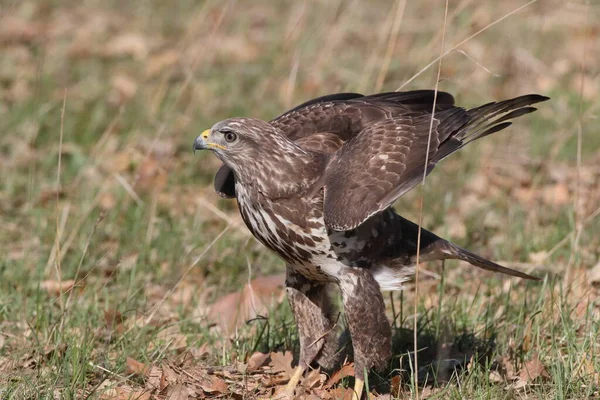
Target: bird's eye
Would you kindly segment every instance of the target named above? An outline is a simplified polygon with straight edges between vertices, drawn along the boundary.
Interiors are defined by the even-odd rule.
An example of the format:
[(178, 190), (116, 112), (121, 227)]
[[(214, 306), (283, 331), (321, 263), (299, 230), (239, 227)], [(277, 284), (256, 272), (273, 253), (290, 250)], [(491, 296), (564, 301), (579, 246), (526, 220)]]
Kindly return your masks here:
[(232, 143), (236, 141), (237, 140), (237, 136), (234, 132), (228, 131), (224, 132), (223, 131), (225, 141), (229, 143)]

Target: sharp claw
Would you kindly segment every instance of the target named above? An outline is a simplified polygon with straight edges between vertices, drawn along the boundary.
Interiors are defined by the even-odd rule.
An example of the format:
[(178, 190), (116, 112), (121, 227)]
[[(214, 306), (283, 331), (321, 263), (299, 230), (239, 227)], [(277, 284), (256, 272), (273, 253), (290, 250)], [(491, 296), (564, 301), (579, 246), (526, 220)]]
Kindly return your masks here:
[(356, 378), (355, 381), (354, 390), (352, 398), (352, 400), (360, 400), (361, 398), (364, 385), (364, 381), (362, 379)]
[(298, 385), (298, 384), (304, 373), (306, 368), (299, 365), (300, 366), (297, 366), (287, 385), (286, 386), (286, 393), (290, 396), (288, 397), (292, 399), (294, 398), (295, 390)]

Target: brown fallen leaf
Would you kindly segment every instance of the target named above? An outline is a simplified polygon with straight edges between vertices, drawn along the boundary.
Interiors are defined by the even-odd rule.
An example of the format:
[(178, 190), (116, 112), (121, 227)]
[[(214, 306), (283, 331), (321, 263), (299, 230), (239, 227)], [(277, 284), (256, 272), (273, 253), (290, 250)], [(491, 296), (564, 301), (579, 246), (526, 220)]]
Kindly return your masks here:
[(548, 252), (544, 251), (540, 251), (538, 252), (533, 252), (529, 253), (529, 257), (530, 261), (534, 264), (542, 264), (548, 260), (549, 256)]
[(600, 284), (600, 260), (596, 265), (589, 270), (588, 269), (588, 274), (589, 282), (593, 284)]
[(105, 379), (97, 388), (95, 392), (99, 394), (99, 400), (112, 400), (114, 399), (119, 395), (115, 387), (117, 384), (109, 379)]
[(139, 257), (139, 253), (134, 253), (126, 255), (119, 260), (118, 269), (123, 272), (129, 271), (134, 268), (137, 263)]
[(351, 400), (353, 396), (354, 392), (352, 388), (343, 388), (339, 387), (341, 388), (336, 388), (326, 392), (325, 391), (321, 392), (320, 393), (321, 397), (325, 399), (346, 400)]
[(166, 399), (169, 400), (188, 400), (188, 390), (185, 385), (181, 384), (170, 386), (168, 390)]
[(117, 202), (116, 198), (114, 194), (110, 192), (105, 192), (100, 196), (99, 205), (102, 210), (107, 211), (111, 210), (116, 206)]
[[(235, 328), (241, 326), (248, 320), (256, 317), (261, 314), (266, 314), (270, 307), (283, 301), (284, 297), (284, 282), (285, 278), (283, 274), (256, 278), (246, 285), (241, 291), (223, 296), (210, 306), (208, 314), (209, 319), (219, 325), (220, 328), (226, 332), (233, 332)], [(200, 313), (207, 314), (200, 309)]]
[(156, 338), (163, 340), (169, 344), (169, 349), (174, 350), (182, 350), (187, 348), (187, 337), (180, 332), (179, 325), (172, 325), (159, 331)]
[(284, 385), (279, 385), (277, 386), (276, 386), (272, 394), (271, 394), (267, 397), (262, 397), (262, 396), (257, 399), (261, 400), (287, 400), (293, 398), (298, 398), (298, 397), (295, 393), (292, 397)]
[[(392, 395), (390, 394), (375, 394), (369, 393), (368, 396), (369, 400), (393, 400)], [(429, 390), (429, 392), (431, 388), (425, 387), (421, 393), (421, 398), (425, 399), (427, 395), (428, 394), (423, 394), (424, 391)]]
[(506, 356), (497, 357), (495, 361), (496, 361), (498, 368), (498, 372), (502, 378), (502, 380), (507, 380), (511, 381), (517, 378), (516, 376), (513, 364), (510, 358)]
[(505, 380), (502, 376), (498, 371), (493, 370), (489, 372), (489, 377), (488, 377), (491, 382), (498, 383), (505, 382)]
[(250, 356), (247, 363), (247, 369), (246, 369), (248, 372), (253, 371), (264, 365), (264, 364), (270, 356), (271, 355), (267, 353), (267, 354), (259, 352), (256, 352)]
[(211, 353), (211, 348), (212, 348), (209, 344), (205, 342), (199, 347), (194, 347), (188, 348), (189, 354), (195, 359), (199, 359), (206, 355)]
[(302, 382), (302, 386), (308, 389), (322, 388), (327, 378), (325, 374), (321, 373), (320, 368), (311, 370), (307, 375)]
[(104, 311), (104, 315), (105, 323), (107, 327), (113, 327), (117, 325), (122, 324), (125, 320), (122, 314), (122, 313), (115, 309), (108, 309)]
[(462, 218), (455, 214), (449, 215), (446, 219), (445, 224), (448, 230), (448, 235), (453, 238), (462, 238), (466, 237), (468, 231), (466, 226)]
[(534, 355), (531, 360), (527, 361), (523, 366), (518, 376), (517, 380), (513, 383), (512, 388), (517, 389), (521, 388), (525, 386), (531, 382), (539, 378), (549, 378), (549, 375), (545, 367), (537, 355)]
[(166, 169), (155, 157), (151, 156), (144, 159), (139, 165), (135, 174), (135, 189), (145, 192), (159, 192), (166, 185), (168, 178)]
[(398, 375), (392, 377), (391, 382), (391, 386), (390, 390), (392, 395), (396, 398), (400, 396), (401, 377)]
[(323, 387), (327, 389), (330, 388), (344, 378), (350, 376), (354, 376), (355, 372), (354, 369), (354, 362), (346, 364), (332, 375)]
[(154, 77), (159, 74), (164, 70), (170, 70), (179, 62), (180, 54), (177, 50), (170, 49), (161, 53), (151, 56), (146, 63), (145, 73), (146, 77), (150, 78)]
[(546, 204), (553, 206), (558, 206), (566, 204), (571, 201), (570, 196), (569, 189), (566, 183), (558, 183), (553, 185), (545, 187), (543, 190), (543, 199)]
[(111, 398), (111, 400), (150, 400), (151, 396), (150, 392), (142, 390), (136, 390), (128, 386), (123, 387), (119, 387), (115, 388), (116, 396)]
[(111, 39), (105, 46), (103, 52), (106, 57), (124, 57), (128, 56), (140, 60), (146, 58), (148, 51), (148, 44), (145, 36), (135, 33), (125, 33)]
[(309, 393), (311, 394), (303, 394), (296, 397), (296, 399), (301, 400), (322, 400), (322, 397), (315, 394)]
[(130, 357), (127, 357), (126, 360), (127, 373), (129, 374), (140, 375), (145, 375), (150, 371), (150, 367), (145, 364), (134, 359)]
[(161, 381), (161, 390), (170, 385), (174, 385), (181, 381), (180, 377), (175, 371), (168, 363), (165, 362), (161, 364), (161, 368), (163, 369), (163, 373)]
[(40, 287), (44, 290), (51, 295), (58, 296), (63, 294), (67, 291), (72, 289), (75, 285), (75, 280), (71, 279), (59, 281), (55, 280), (46, 280), (41, 283)]
[(288, 378), (292, 376), (294, 369), (291, 365), (293, 361), (293, 355), (289, 350), (284, 353), (279, 352), (275, 353), (271, 353), (271, 360), (269, 364), (272, 368), (274, 372), (284, 372)]
[(129, 149), (129, 150), (120, 152), (116, 152), (102, 160), (101, 163), (102, 167), (108, 171), (115, 173), (120, 173), (131, 170), (137, 165), (139, 154), (135, 153), (134, 149)]
[(261, 383), (263, 387), (268, 388), (277, 387), (282, 385), (288, 382), (289, 381), (289, 377), (285, 374), (275, 374), (277, 375), (269, 374), (262, 374), (261, 379)]
[(135, 95), (138, 89), (138, 85), (136, 81), (130, 77), (125, 75), (117, 75), (112, 78), (111, 85), (112, 89), (109, 95), (108, 101), (112, 104), (118, 106), (123, 104), (132, 99)]
[(513, 189), (513, 190), (511, 195), (517, 199), (520, 202), (526, 205), (530, 205), (534, 204), (536, 192), (532, 188), (522, 187), (517, 187)]
[(163, 373), (162, 369), (156, 366), (151, 366), (147, 374), (146, 389), (151, 390), (160, 390)]
[(7, 17), (3, 15), (2, 22), (0, 25), (0, 43), (24, 43), (33, 41), (41, 38), (42, 28), (40, 24), (35, 23), (14, 17)]
[(201, 377), (197, 377), (200, 386), (205, 393), (212, 394), (219, 394), (226, 393), (228, 389), (226, 382), (222, 379), (214, 375), (205, 374)]

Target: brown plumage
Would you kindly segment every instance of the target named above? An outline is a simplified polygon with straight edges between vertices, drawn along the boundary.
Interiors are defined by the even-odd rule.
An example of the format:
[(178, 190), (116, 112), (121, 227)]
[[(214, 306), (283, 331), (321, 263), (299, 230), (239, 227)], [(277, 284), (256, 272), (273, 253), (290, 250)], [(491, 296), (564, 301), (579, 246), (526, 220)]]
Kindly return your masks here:
[[(531, 105), (549, 99), (539, 95), (528, 95), (467, 110), (456, 106), (450, 94), (438, 91), (435, 112), (432, 122), (434, 91), (423, 90), (365, 96), (353, 93), (333, 94), (309, 101), (268, 122), (250, 118), (235, 118), (219, 122), (196, 139), (194, 149), (211, 149), (224, 163), (215, 176), (215, 189), (223, 197), (236, 198), (244, 221), (256, 238), (286, 261), (288, 293), (299, 331), (301, 347), (300, 364), (301, 369), (314, 361), (327, 365), (335, 351), (335, 336), (330, 333), (329, 304), (323, 298), (328, 284), (336, 284), (341, 290), (349, 330), (353, 340), (357, 381), (364, 379), (364, 369), (384, 367), (389, 359), (391, 331), (385, 316), (381, 290), (396, 290), (413, 273), (417, 250), (417, 225), (396, 214), (390, 205), (421, 181), (424, 172), (429, 173), (440, 160), (471, 142), (508, 127), (511, 119), (536, 111)], [(528, 279), (536, 279), (526, 274), (506, 268), (476, 255), (422, 229), (420, 247), (420, 260), (461, 259), (483, 269)]]

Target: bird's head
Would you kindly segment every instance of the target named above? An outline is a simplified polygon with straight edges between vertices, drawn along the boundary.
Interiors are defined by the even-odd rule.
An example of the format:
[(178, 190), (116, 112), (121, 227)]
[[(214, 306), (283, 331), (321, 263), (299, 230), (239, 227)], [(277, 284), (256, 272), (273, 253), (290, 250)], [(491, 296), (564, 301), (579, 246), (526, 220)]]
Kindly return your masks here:
[[(306, 151), (283, 135), (279, 130), (269, 123), (258, 119), (250, 118), (231, 118), (217, 123), (210, 129), (205, 130), (194, 141), (193, 150), (210, 150), (227, 166), (235, 173), (236, 181), (252, 184), (259, 187), (263, 193), (268, 192), (274, 196), (278, 196), (295, 191), (308, 186), (317, 178), (317, 172), (321, 170), (324, 160), (321, 154)], [(290, 180), (290, 176), (296, 176), (297, 172), (304, 170), (303, 179), (297, 180)]]
[(227, 165), (235, 170), (236, 165), (241, 165), (260, 156), (268, 146), (265, 145), (274, 141), (281, 141), (282, 137), (273, 126), (266, 122), (258, 119), (250, 118), (231, 118), (216, 123), (213, 127), (202, 132), (195, 140), (193, 146), (193, 150), (210, 150)]

